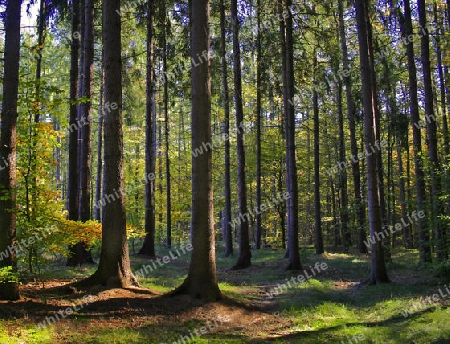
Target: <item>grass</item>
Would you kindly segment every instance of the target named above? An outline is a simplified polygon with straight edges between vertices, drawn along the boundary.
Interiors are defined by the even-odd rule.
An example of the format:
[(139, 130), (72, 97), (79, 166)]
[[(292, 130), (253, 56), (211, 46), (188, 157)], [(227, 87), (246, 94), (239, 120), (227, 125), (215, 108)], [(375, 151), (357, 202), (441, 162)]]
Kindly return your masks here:
[[(359, 283), (369, 276), (369, 257), (357, 254), (326, 254), (318, 256), (309, 248), (302, 251), (302, 262), (305, 270), (317, 262), (327, 262), (328, 269), (297, 286), (285, 290), (270, 301), (263, 292), (299, 273), (284, 271), (286, 261), (281, 258), (283, 251), (277, 250), (252, 252), (253, 267), (240, 271), (229, 271), (236, 258), (217, 257), (218, 276), (221, 290), (230, 297), (248, 305), (265, 307), (263, 311), (242, 310), (239, 314), (235, 308), (227, 315), (234, 319), (225, 326), (198, 336), (192, 335), (188, 343), (368, 343), (450, 343), (450, 296), (446, 296), (431, 304), (423, 304), (422, 299), (437, 292), (447, 282), (434, 277), (432, 267), (416, 269), (418, 253), (414, 250), (403, 250), (393, 253), (393, 263), (389, 264), (388, 274), (394, 282), (387, 284), (371, 286)], [(194, 308), (195, 312), (178, 318), (178, 314), (156, 314), (140, 318), (138, 310), (135, 317), (121, 317), (118, 310), (116, 315), (106, 314), (97, 315), (82, 312), (51, 326), (38, 330), (33, 318), (11, 319), (2, 316), (0, 327), (0, 343), (183, 343), (180, 339), (200, 330), (215, 313), (207, 306)], [(158, 267), (140, 279), (141, 285), (159, 293), (164, 293), (181, 284), (187, 273), (189, 255), (182, 255), (175, 261)], [(44, 277), (64, 279), (87, 276), (93, 271), (89, 269), (61, 269), (53, 274), (47, 270)], [(142, 257), (132, 257), (132, 270), (137, 271), (150, 262)], [(405, 318), (403, 314), (406, 309), (414, 309), (413, 314)], [(160, 249), (159, 256), (169, 255), (168, 250)], [(202, 312), (210, 312), (206, 317), (197, 316)], [(423, 306), (419, 309), (414, 310), (415, 303)]]

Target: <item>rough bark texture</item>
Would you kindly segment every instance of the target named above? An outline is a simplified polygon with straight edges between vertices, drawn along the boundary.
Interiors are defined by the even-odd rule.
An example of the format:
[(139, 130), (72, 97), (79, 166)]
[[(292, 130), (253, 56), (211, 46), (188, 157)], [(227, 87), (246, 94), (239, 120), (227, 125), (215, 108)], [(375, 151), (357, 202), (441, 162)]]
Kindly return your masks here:
[(99, 284), (109, 287), (125, 287), (138, 284), (131, 271), (126, 231), (126, 216), (124, 198), (123, 160), (122, 105), (122, 83), (121, 34), (121, 19), (115, 11), (120, 8), (120, 0), (112, 0), (103, 3), (103, 55), (104, 81), (104, 96), (105, 108), (109, 108), (105, 113), (104, 125), (105, 155), (105, 171), (104, 198), (105, 202), (102, 226), (102, 246), (98, 270), (81, 284)]
[[(8, 0), (6, 7), (4, 62), (3, 93), (1, 120), (0, 157), (1, 162), (6, 162), (0, 172), (0, 252), (9, 251), (8, 256), (0, 261), (0, 268), (5, 267), (11, 267), (14, 273), (17, 269), (16, 254), (15, 250), (16, 236), (16, 198), (15, 194), (16, 176), (16, 145), (17, 139), (16, 135), (18, 86), (19, 81), (20, 41), (20, 29), (21, 1), (15, 0)], [(19, 284), (15, 282), (0, 283), (0, 299), (15, 300), (20, 299), (19, 290)]]
[[(366, 150), (370, 153), (371, 147), (375, 147), (375, 142), (378, 129), (373, 110), (375, 105), (373, 99), (373, 80), (371, 60), (371, 52), (369, 41), (369, 21), (367, 5), (364, 0), (357, 0), (355, 4), (358, 32), (358, 38), (360, 49), (360, 54), (361, 76), (363, 88), (363, 100)], [(383, 224), (381, 210), (379, 174), (378, 171), (379, 167), (377, 154), (381, 154), (381, 150), (377, 150), (375, 153), (367, 156), (368, 208), (370, 233), (375, 242), (371, 244), (371, 264), (370, 283), (372, 284), (389, 282), (386, 269), (384, 258), (382, 243), (379, 239)]]
[[(221, 297), (216, 275), (214, 220), (212, 181), (212, 151), (208, 150), (192, 159), (192, 217), (191, 228), (193, 249), (187, 278), (179, 288), (171, 294), (187, 293), (193, 297), (203, 299), (207, 301), (215, 301)], [(192, 67), (191, 79), (192, 93), (192, 145), (193, 149), (212, 142), (211, 121), (211, 96), (209, 50), (209, 0), (192, 0), (191, 30), (192, 46), (191, 56), (194, 61), (205, 52), (207, 52), (207, 60)]]

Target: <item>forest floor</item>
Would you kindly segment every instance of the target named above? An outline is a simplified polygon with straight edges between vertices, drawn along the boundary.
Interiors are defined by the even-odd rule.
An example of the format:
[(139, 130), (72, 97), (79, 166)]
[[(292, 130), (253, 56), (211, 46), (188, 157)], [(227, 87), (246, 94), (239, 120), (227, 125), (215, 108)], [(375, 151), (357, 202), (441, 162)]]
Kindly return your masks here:
[[(131, 256), (133, 272), (137, 272), (145, 265), (157, 267), (139, 279), (142, 288), (106, 290), (100, 287), (82, 291), (69, 287), (70, 283), (90, 275), (96, 267), (68, 269), (61, 264), (51, 266), (44, 272), (23, 282), (21, 289), (22, 298), (15, 302), (0, 302), (0, 343), (232, 343), (436, 343), (450, 343), (450, 281), (434, 277), (434, 271), (428, 268), (417, 269), (418, 253), (414, 250), (402, 250), (394, 253), (388, 271), (392, 283), (372, 286), (362, 283), (369, 275), (369, 258), (358, 254), (327, 253), (323, 255), (314, 255), (312, 249), (302, 249), (301, 256), (303, 266), (311, 278), (298, 285), (286, 283), (300, 272), (287, 272), (282, 250), (269, 250), (253, 251), (253, 267), (236, 271), (229, 270), (236, 258), (217, 257), (219, 285), (225, 296), (222, 301), (208, 304), (183, 296), (169, 298), (160, 296), (181, 284), (187, 273), (188, 255), (183, 255), (163, 265), (151, 263), (149, 259), (137, 256)], [(326, 263), (326, 268), (313, 275), (310, 268)], [(161, 248), (158, 253), (161, 260), (170, 254), (168, 250)], [(271, 295), (277, 286), (283, 284), (287, 287)]]

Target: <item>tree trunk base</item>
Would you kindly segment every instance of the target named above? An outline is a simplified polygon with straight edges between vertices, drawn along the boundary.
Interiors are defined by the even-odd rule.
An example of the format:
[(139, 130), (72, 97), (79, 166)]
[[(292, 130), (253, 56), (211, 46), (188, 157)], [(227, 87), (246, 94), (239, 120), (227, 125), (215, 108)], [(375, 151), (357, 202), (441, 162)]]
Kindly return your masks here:
[(18, 283), (12, 282), (7, 282), (5, 283), (0, 283), (0, 300), (2, 300), (15, 301), (20, 299), (19, 287)]
[(217, 285), (212, 285), (208, 287), (202, 285), (201, 287), (190, 282), (189, 278), (186, 278), (184, 282), (178, 287), (167, 294), (163, 295), (163, 297), (173, 297), (181, 295), (188, 295), (195, 299), (199, 299), (203, 300), (207, 302), (213, 302), (221, 300), (223, 297), (222, 293)]
[(73, 286), (77, 288), (87, 288), (97, 286), (102, 286), (110, 289), (117, 288), (139, 287), (140, 286), (136, 278), (132, 275), (128, 277), (114, 276), (104, 276), (98, 271), (89, 277), (83, 280), (74, 283)]

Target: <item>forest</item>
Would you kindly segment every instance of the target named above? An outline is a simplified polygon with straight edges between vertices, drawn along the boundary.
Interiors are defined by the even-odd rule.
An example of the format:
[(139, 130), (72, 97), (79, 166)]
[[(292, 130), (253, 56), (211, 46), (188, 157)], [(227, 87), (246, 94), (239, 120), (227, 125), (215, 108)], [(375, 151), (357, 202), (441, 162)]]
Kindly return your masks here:
[(450, 343), (450, 139), (448, 117), (450, 113), (450, 0), (275, 0), (0, 0), (0, 343), (350, 343)]

